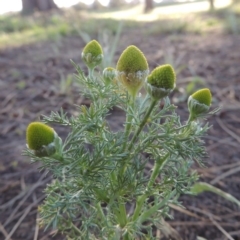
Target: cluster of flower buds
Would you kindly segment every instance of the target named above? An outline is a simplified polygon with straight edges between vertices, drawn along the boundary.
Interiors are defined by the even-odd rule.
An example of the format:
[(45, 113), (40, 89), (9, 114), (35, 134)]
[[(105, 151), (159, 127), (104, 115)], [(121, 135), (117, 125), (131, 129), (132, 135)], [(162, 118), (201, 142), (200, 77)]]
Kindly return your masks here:
[[(174, 89), (176, 85), (176, 75), (174, 70), (172, 66), (168, 64), (156, 67), (149, 75), (149, 70), (147, 61), (143, 53), (137, 47), (133, 46), (129, 46), (124, 50), (119, 59), (117, 65), (116, 70), (117, 80), (126, 88), (129, 93), (135, 97), (145, 82), (148, 94), (152, 97), (153, 100), (160, 100), (165, 97), (169, 95)], [(211, 104), (212, 99), (210, 90), (206, 88), (207, 89), (202, 89), (196, 92), (190, 96), (188, 102), (188, 106), (190, 114), (190, 121), (195, 120), (199, 117), (206, 113), (209, 109)]]
[[(176, 82), (176, 75), (172, 66), (168, 64), (157, 67), (149, 74), (149, 67), (146, 58), (140, 49), (135, 46), (131, 45), (123, 51), (117, 63), (116, 69), (109, 67), (105, 68), (103, 72), (103, 79), (107, 85), (112, 82), (117, 81), (135, 98), (142, 87), (145, 84), (148, 93), (154, 101), (160, 100), (168, 95), (175, 88)], [(35, 155), (41, 157), (53, 155), (56, 151), (56, 145), (61, 145), (61, 140), (53, 129), (43, 123), (37, 122), (32, 122), (27, 129), (27, 144), (29, 149), (33, 150)], [(190, 113), (189, 120), (192, 121), (208, 112), (212, 99), (211, 93), (209, 89), (205, 88), (198, 91), (191, 95), (188, 100), (188, 108)], [(82, 54), (82, 58), (88, 68), (92, 70), (103, 61), (103, 53), (101, 45), (95, 40), (93, 40), (84, 47)]]

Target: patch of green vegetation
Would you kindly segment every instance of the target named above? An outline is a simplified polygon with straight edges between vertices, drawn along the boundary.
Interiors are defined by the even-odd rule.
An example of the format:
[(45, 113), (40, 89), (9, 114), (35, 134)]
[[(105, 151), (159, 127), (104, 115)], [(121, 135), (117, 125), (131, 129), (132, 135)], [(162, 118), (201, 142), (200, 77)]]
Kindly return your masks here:
[(152, 22), (149, 27), (148, 29), (147, 27), (147, 31), (149, 35), (156, 35), (161, 33), (166, 34), (174, 34), (186, 32), (187, 26), (188, 25), (186, 21), (181, 21), (173, 19), (163, 19), (161, 20), (155, 21), (152, 25)]
[[(48, 13), (38, 13), (31, 16), (22, 16), (19, 14), (6, 15), (0, 16), (0, 48), (20, 45), (39, 41), (52, 40), (60, 40), (62, 37), (70, 35), (78, 35), (82, 36), (86, 34), (92, 37), (97, 37), (107, 29), (109, 34), (116, 35), (119, 24), (119, 20), (114, 18), (114, 13), (109, 10), (109, 14), (107, 18), (104, 14), (98, 11), (89, 13), (85, 10), (76, 10), (75, 8), (58, 12)], [(143, 33), (148, 35), (169, 34), (177, 34), (190, 33), (201, 34), (216, 31), (214, 30), (225, 32), (232, 34), (240, 34), (240, 1), (238, 3), (223, 9), (213, 11), (188, 14), (178, 14), (160, 15), (157, 20), (149, 22), (139, 21), (133, 19), (129, 20), (124, 20), (124, 30), (127, 30), (139, 28)]]
[(66, 12), (61, 12), (52, 14), (48, 17), (45, 13), (31, 16), (22, 16), (18, 14), (3, 16), (0, 17), (0, 48), (12, 46), (17, 46), (29, 43), (46, 40), (59, 40), (61, 37), (69, 35), (79, 35), (80, 31), (85, 32), (90, 35), (97, 35), (100, 30), (106, 29), (115, 35), (119, 24), (117, 20), (109, 19), (98, 19), (92, 18), (90, 19), (85, 17), (84, 12), (82, 13), (71, 10), (66, 10)]
[(26, 85), (26, 81), (23, 80), (19, 80), (21, 81), (17, 82), (16, 87), (18, 90), (22, 90), (25, 89), (27, 84)]
[(213, 11), (194, 13), (186, 15), (178, 16), (180, 15), (159, 16), (158, 20), (150, 24), (146, 31), (148, 35), (165, 34), (171, 34), (190, 33), (199, 34), (208, 33), (212, 33), (213, 31), (224, 32), (231, 34), (240, 34), (240, 3), (238, 3), (233, 5), (226, 8)]

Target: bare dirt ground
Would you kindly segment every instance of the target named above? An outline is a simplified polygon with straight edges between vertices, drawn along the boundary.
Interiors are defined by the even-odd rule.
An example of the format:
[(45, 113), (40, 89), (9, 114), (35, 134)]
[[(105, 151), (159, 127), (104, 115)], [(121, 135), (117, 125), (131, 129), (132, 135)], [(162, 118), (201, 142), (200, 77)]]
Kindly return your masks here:
[[(45, 232), (37, 227), (36, 220), (37, 216), (37, 207), (44, 198), (43, 188), (51, 178), (49, 173), (46, 177), (39, 170), (37, 164), (31, 164), (29, 159), (20, 155), (25, 146), (25, 130), (29, 122), (39, 119), (40, 115), (48, 115), (52, 110), (56, 111), (62, 108), (71, 114), (75, 114), (76, 109), (73, 105), (85, 102), (75, 87), (68, 88), (60, 82), (75, 72), (69, 60), (73, 60), (81, 65), (81, 51), (85, 44), (80, 37), (67, 37), (58, 42), (44, 42), (10, 49), (0, 50), (0, 239), (24, 240), (41, 239), (65, 239), (60, 235), (52, 237), (53, 232)], [(178, 110), (183, 119), (187, 119), (186, 99), (184, 90), (189, 82), (196, 76), (201, 77), (206, 87), (211, 88), (213, 96), (213, 107), (221, 106), (221, 111), (215, 116), (209, 119), (212, 127), (205, 139), (209, 157), (206, 161), (206, 168), (195, 167), (201, 176), (201, 180), (208, 182), (240, 199), (240, 75), (240, 36), (228, 35), (217, 33), (202, 35), (164, 35), (156, 34), (150, 37), (142, 34), (140, 29), (123, 31), (116, 54), (116, 59), (125, 47), (131, 44), (138, 46), (145, 54), (149, 61), (150, 69), (167, 62), (174, 64), (177, 69), (182, 69), (177, 76), (177, 82), (178, 88), (172, 99), (178, 106)], [(183, 239), (190, 240), (196, 240), (198, 235), (209, 240), (240, 239), (240, 212), (237, 206), (213, 194), (205, 193), (198, 197), (186, 196), (181, 197), (185, 210), (171, 209), (174, 220), (168, 220), (169, 224), (179, 232)], [(124, 118), (121, 112), (114, 111), (110, 121), (117, 128), (121, 125)], [(64, 132), (60, 129), (60, 135), (65, 136)]]

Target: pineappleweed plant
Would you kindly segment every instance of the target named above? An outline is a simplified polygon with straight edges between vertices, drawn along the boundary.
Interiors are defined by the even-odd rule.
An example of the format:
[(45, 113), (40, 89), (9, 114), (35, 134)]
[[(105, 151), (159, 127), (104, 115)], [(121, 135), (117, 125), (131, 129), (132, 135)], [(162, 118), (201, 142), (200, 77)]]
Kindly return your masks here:
[[(27, 147), (25, 154), (31, 157), (33, 162), (41, 162), (43, 169), (47, 169), (53, 176), (53, 180), (45, 189), (46, 198), (43, 204), (39, 207), (40, 217), (39, 222), (41, 226), (52, 227), (64, 234), (70, 239), (110, 239), (114, 240), (149, 239), (155, 239), (156, 228), (161, 228), (163, 218), (170, 217), (168, 203), (179, 204), (178, 200), (180, 195), (188, 192), (199, 176), (191, 168), (192, 162), (197, 161), (200, 165), (206, 154), (202, 138), (208, 129), (208, 124), (204, 124), (198, 120), (203, 119), (214, 112), (208, 112), (211, 104), (211, 93), (209, 89), (201, 89), (188, 98), (189, 119), (182, 121), (175, 111), (176, 106), (172, 104), (168, 96), (175, 87), (176, 81), (175, 71), (170, 64), (157, 67), (150, 73), (147, 61), (143, 53), (135, 46), (130, 46), (125, 49), (118, 60), (116, 68), (108, 67), (100, 75), (95, 68), (100, 64), (104, 56), (100, 45), (95, 39), (86, 45), (82, 53), (82, 58), (88, 69), (87, 75), (75, 64), (80, 93), (91, 100), (90, 106), (78, 106), (78, 115), (69, 117), (63, 110), (52, 112), (50, 116), (43, 116), (43, 121), (30, 123), (27, 129)], [(123, 124), (124, 128), (116, 132), (111, 129), (106, 118), (115, 106), (126, 113), (126, 120)], [(69, 129), (69, 133), (64, 142), (49, 124), (58, 124)], [(143, 97), (139, 92), (144, 85), (147, 94)], [(148, 169), (148, 162), (152, 163), (152, 169)]]

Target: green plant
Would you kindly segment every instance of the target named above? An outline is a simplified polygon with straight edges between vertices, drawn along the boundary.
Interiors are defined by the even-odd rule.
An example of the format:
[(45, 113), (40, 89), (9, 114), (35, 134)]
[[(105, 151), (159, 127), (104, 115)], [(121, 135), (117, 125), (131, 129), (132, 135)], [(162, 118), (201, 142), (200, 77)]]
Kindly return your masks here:
[[(53, 174), (54, 180), (45, 190), (46, 198), (43, 204), (39, 207), (40, 217), (39, 221), (41, 225), (54, 228), (67, 235), (69, 239), (155, 239), (155, 229), (163, 226), (162, 222), (164, 218), (169, 217), (169, 203), (179, 204), (178, 199), (181, 194), (190, 192), (191, 187), (198, 178), (197, 173), (191, 170), (192, 161), (196, 161), (202, 164), (202, 160), (206, 155), (204, 144), (201, 138), (209, 128), (207, 124), (203, 125), (198, 121), (198, 117), (204, 118), (215, 112), (207, 113), (211, 103), (211, 92), (207, 89), (202, 89), (192, 95), (188, 100), (190, 116), (187, 122), (181, 120), (175, 111), (176, 107), (170, 101), (168, 96), (175, 86), (176, 78), (174, 70), (171, 65), (165, 65), (155, 68), (149, 75), (149, 69), (147, 61), (143, 53), (135, 46), (130, 46), (123, 52), (118, 61), (116, 69), (110, 68), (105, 69), (102, 77), (95, 73), (94, 69), (101, 61), (104, 56), (100, 44), (94, 40), (87, 44), (83, 51), (82, 56), (88, 67), (87, 77), (79, 66), (75, 65), (77, 72), (77, 82), (80, 87), (81, 93), (92, 101), (89, 107), (85, 106), (78, 106), (79, 115), (68, 117), (64, 111), (52, 112), (49, 117), (43, 115), (43, 122), (47, 124), (58, 124), (68, 128), (70, 132), (63, 142), (54, 130), (41, 124), (42, 131), (32, 129), (32, 124), (37, 127), (41, 123), (31, 123), (26, 131), (34, 135), (30, 138), (27, 133), (27, 142), (31, 144), (31, 138), (38, 143), (36, 149), (30, 144), (24, 153), (34, 161), (42, 163), (42, 168), (46, 168)], [(117, 131), (112, 131), (106, 118), (116, 105), (126, 113), (124, 128)], [(148, 94), (143, 97), (138, 93), (143, 84), (147, 89)], [(45, 143), (43, 138), (45, 130), (50, 137)], [(147, 165), (149, 161), (153, 163), (152, 169), (147, 172)]]

